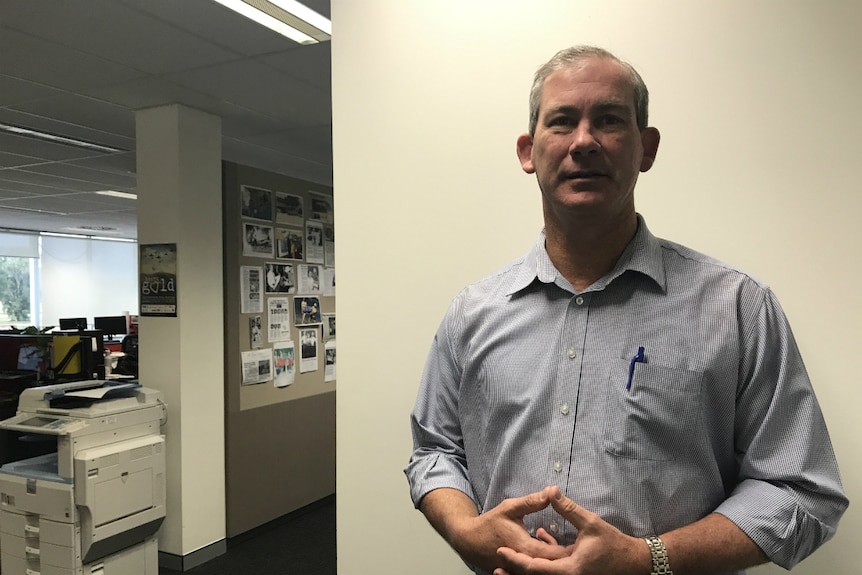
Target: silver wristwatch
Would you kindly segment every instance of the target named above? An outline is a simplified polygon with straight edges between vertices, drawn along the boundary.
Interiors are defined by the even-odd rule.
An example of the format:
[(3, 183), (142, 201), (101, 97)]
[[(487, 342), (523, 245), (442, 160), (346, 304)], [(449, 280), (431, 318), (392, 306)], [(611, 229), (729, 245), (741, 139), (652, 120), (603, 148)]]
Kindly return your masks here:
[(662, 540), (657, 536), (650, 536), (644, 538), (648, 546), (650, 552), (652, 563), (652, 570), (651, 575), (674, 575), (670, 567), (666, 548)]

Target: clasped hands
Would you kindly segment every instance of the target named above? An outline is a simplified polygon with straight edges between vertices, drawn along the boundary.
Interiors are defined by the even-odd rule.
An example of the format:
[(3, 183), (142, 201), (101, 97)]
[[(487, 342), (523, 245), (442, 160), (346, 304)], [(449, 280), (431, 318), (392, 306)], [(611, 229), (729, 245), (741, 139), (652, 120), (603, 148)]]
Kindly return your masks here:
[[(461, 556), (470, 563), (499, 575), (572, 575), (648, 573), (649, 555), (646, 545), (639, 539), (626, 535), (591, 512), (581, 507), (561, 493), (558, 487), (552, 487), (518, 498), (507, 499), (491, 510), (471, 519), (472, 525), (466, 526), (458, 546)], [(578, 530), (578, 537), (572, 545), (562, 546), (544, 529), (538, 529), (535, 538), (530, 536), (523, 523), (523, 517), (547, 507), (551, 506)]]

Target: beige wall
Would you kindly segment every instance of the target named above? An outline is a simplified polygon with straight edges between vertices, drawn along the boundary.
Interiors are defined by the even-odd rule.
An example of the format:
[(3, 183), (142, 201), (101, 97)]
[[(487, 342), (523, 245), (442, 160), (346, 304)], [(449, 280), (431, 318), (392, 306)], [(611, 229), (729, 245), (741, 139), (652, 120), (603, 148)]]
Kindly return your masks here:
[[(287, 387), (276, 388), (272, 381), (254, 385), (242, 385), (241, 352), (251, 350), (248, 318), (259, 314), (266, 323), (268, 301), (271, 296), (264, 295), (264, 310), (260, 313), (241, 313), (240, 265), (262, 266), (267, 262), (291, 263), (296, 266), (304, 262), (242, 256), (241, 244), (243, 219), (241, 213), (241, 186), (245, 185), (301, 196), (309, 213), (311, 192), (332, 196), (331, 187), (224, 161), (225, 299), (226, 325), (231, 326), (225, 333), (225, 420), (226, 442), (225, 466), (227, 537), (233, 537), (335, 493), (335, 382), (324, 382), (324, 343), (321, 337), (318, 343), (319, 370), (299, 373), (300, 340), (298, 328), (292, 324), (291, 330), (296, 352), (295, 382)], [(322, 313), (334, 313), (336, 297), (319, 294)], [(264, 328), (264, 349), (273, 347)], [(298, 227), (273, 223), (277, 227)]]
[[(642, 72), (652, 92), (652, 121), (664, 134), (657, 164), (638, 184), (638, 206), (654, 232), (739, 265), (774, 287), (792, 323), (829, 424), (852, 504), (835, 539), (793, 573), (847, 575), (858, 572), (856, 542), (862, 527), (862, 467), (857, 409), (862, 400), (858, 363), (862, 309), (859, 302), (862, 195), (858, 191), (859, 135), (862, 131), (862, 38), (857, 34), (862, 5), (848, 0), (822, 3), (774, 0), (761, 2), (499, 1), (333, 0), (333, 119), (339, 258), (339, 392), (337, 402), (338, 567), (341, 575), (372, 573), (460, 573), (466, 570), (412, 508), (402, 471), (410, 452), (408, 420), (428, 345), (449, 301), (460, 288), (524, 252), (542, 224), (535, 180), (521, 173), (515, 157), (515, 138), (526, 126), (526, 98), (533, 70), (559, 48), (576, 43), (597, 43), (632, 61)], [(772, 566), (754, 570), (764, 575), (784, 571)]]

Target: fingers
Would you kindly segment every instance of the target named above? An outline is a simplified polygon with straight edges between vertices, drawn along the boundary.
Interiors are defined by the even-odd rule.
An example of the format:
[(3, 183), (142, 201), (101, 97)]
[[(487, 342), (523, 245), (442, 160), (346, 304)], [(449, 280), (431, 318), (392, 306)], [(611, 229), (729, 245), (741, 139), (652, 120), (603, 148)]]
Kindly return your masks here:
[(548, 560), (558, 559), (566, 556), (570, 554), (570, 550), (566, 547), (556, 544), (556, 542), (552, 543), (536, 538), (530, 538), (520, 543), (517, 547), (513, 547), (519, 553), (534, 558), (540, 558)]
[(519, 498), (514, 498), (507, 500), (507, 515), (513, 518), (521, 518), (527, 515), (541, 510), (547, 507), (550, 502), (546, 489), (539, 492), (535, 492)]
[(495, 570), (493, 575), (508, 575), (514, 573), (550, 573), (559, 568), (549, 559), (534, 557), (526, 553), (519, 553), (509, 548), (503, 547), (496, 552), (506, 567)]
[(552, 536), (543, 528), (538, 528), (536, 532), (536, 539), (548, 544), (554, 545), (558, 545), (557, 540)]
[(563, 495), (558, 488), (554, 487), (545, 489), (550, 489), (549, 495), (551, 506), (563, 517), (579, 530), (585, 527), (592, 513), (577, 504), (572, 500)]

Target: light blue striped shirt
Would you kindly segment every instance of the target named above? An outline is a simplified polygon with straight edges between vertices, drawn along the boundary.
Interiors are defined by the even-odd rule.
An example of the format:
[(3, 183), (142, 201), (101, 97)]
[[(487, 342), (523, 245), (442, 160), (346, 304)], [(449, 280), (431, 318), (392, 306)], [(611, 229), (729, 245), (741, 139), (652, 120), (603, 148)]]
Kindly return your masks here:
[[(406, 471), (415, 505), (432, 489), (448, 487), (464, 491), (483, 510), (550, 485), (558, 485), (567, 496), (631, 536), (661, 534), (718, 511), (744, 530), (772, 561), (788, 569), (831, 537), (847, 504), (824, 420), (787, 321), (772, 291), (749, 275), (685, 247), (652, 236), (641, 217), (635, 237), (610, 273), (579, 294), (554, 268), (544, 248), (544, 233), (526, 256), (463, 290), (453, 301), (437, 333), (426, 364), (412, 418), (414, 451)], [(577, 533), (550, 508), (525, 518), (531, 534), (541, 525), (567, 545)], [(643, 361), (631, 362), (642, 345)]]

